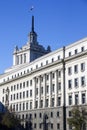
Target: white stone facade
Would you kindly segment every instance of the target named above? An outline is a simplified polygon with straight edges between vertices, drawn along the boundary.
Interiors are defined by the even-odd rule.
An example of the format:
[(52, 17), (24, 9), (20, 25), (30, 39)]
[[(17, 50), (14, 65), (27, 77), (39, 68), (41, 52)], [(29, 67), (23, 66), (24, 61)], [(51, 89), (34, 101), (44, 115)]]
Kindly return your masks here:
[[(22, 56), (26, 53), (26, 62), (24, 62), (24, 58), (23, 58), (23, 62), (21, 64), (17, 64), (17, 61), (15, 60), (16, 52), (13, 58), (13, 66), (10, 68), (6, 70), (4, 74), (0, 75), (0, 100), (5, 106), (7, 102), (7, 104), (12, 110), (16, 112), (18, 117), (24, 119), (28, 119), (30, 116), (32, 119), (32, 128), (36, 130), (40, 130), (43, 129), (43, 115), (46, 113), (48, 117), (47, 121), (48, 123), (47, 129), (60, 130), (65, 130), (64, 125), (65, 118), (64, 117), (64, 112), (63, 108), (66, 108), (66, 121), (69, 116), (69, 112), (74, 105), (86, 105), (87, 103), (87, 38), (85, 38), (72, 44), (49, 53), (36, 59), (31, 62), (29, 61), (29, 57), (28, 53), (29, 53), (26, 47), (21, 52)], [(70, 130), (68, 125), (66, 125), (67, 130)], [(9, 93), (6, 92), (7, 88), (9, 89)], [(20, 51), (18, 51), (18, 56), (20, 52)], [(28, 47), (28, 43), (26, 46)], [(17, 52), (17, 47), (16, 50)]]

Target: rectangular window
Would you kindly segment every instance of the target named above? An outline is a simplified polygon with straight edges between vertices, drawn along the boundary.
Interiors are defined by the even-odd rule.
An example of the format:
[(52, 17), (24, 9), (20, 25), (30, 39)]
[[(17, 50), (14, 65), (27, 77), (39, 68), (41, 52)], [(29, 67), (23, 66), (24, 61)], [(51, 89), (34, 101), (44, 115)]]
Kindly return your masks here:
[(22, 89), (22, 83), (20, 83), (20, 89)]
[(41, 94), (43, 94), (43, 87), (41, 87)]
[(29, 81), (27, 81), (26, 84), (27, 88), (29, 85)]
[(52, 77), (54, 80), (55, 76), (55, 73), (52, 73)]
[(60, 60), (60, 54), (58, 57), (58, 60)]
[(49, 80), (49, 75), (47, 73), (46, 78), (46, 80)]
[(71, 52), (69, 52), (69, 58), (71, 56)]
[(19, 104), (19, 111), (21, 111), (21, 104)]
[(38, 78), (36, 78), (36, 83), (38, 83)]
[(58, 82), (58, 90), (61, 90), (61, 82)]
[(46, 107), (48, 107), (48, 99), (46, 99)]
[(38, 117), (37, 116), (36, 112), (34, 115), (34, 118)]
[(32, 86), (32, 80), (30, 80), (30, 86)]
[(32, 90), (30, 90), (30, 97), (32, 97)]
[(15, 99), (15, 93), (14, 95), (14, 101)]
[(72, 115), (72, 112), (70, 110), (69, 112), (69, 117), (73, 116)]
[(18, 111), (18, 104), (16, 104), (16, 111)]
[(51, 129), (53, 129), (53, 123), (51, 123)]
[(36, 88), (36, 95), (38, 95), (38, 88)]
[(26, 54), (24, 54), (24, 63), (26, 63)]
[(61, 106), (61, 97), (58, 97), (58, 106)]
[(46, 92), (49, 93), (49, 86), (47, 84), (46, 88)]
[(22, 97), (22, 95), (20, 91), (20, 100)]
[(75, 96), (75, 105), (78, 105), (79, 102), (78, 95), (77, 93)]
[(57, 113), (57, 117), (59, 117), (60, 116), (59, 111)]
[(23, 98), (25, 98), (25, 92), (23, 92)]
[(26, 110), (28, 110), (28, 103), (26, 103)]
[(72, 105), (72, 95), (69, 95), (69, 105)]
[(52, 62), (54, 62), (54, 58), (52, 58)]
[(14, 92), (16, 89), (16, 85), (14, 85)]
[(70, 66), (68, 69), (68, 75), (71, 75), (72, 73), (72, 68)]
[[(11, 102), (12, 100), (12, 94), (11, 96)], [(4, 103), (4, 100), (3, 101)]]
[(37, 128), (37, 125), (38, 124), (34, 123), (34, 128)]
[(43, 77), (41, 77), (41, 82), (43, 82)]
[(40, 123), (39, 126), (40, 130), (42, 127), (42, 123)]
[(86, 104), (85, 103), (86, 96), (85, 93), (82, 93), (82, 104)]
[(55, 88), (55, 84), (52, 84), (52, 92), (54, 92)]
[(57, 124), (57, 129), (59, 130), (60, 128), (60, 124), (58, 122)]
[(41, 63), (41, 68), (43, 65), (43, 63)]
[(42, 113), (39, 113), (39, 118), (42, 118)]
[(75, 54), (77, 54), (78, 50), (76, 48), (75, 50)]
[(68, 80), (68, 88), (71, 89), (72, 87), (72, 80)]
[(15, 105), (13, 105), (13, 109), (15, 112)]
[(29, 73), (29, 69), (27, 69), (27, 73)]
[(48, 59), (46, 62), (46, 66), (48, 63)]
[(85, 86), (85, 76), (82, 76), (81, 79), (81, 86)]
[[(13, 91), (13, 86), (11, 86), (11, 91)], [(3, 92), (4, 94), (4, 90), (3, 88)]]
[(81, 47), (81, 52), (85, 51), (84, 50), (84, 47)]
[(54, 107), (54, 98), (52, 98), (52, 107)]
[(51, 117), (53, 117), (53, 112), (51, 112)]
[(85, 71), (85, 63), (81, 63), (81, 71)]
[(30, 102), (30, 109), (32, 109), (32, 102)]
[(28, 119), (28, 114), (26, 114), (26, 119)]
[(27, 89), (26, 94), (27, 99), (29, 96), (29, 91)]
[(75, 65), (74, 68), (74, 72), (77, 73), (78, 73), (78, 65)]
[(25, 103), (23, 103), (23, 110), (25, 110)]
[(17, 94), (17, 100), (18, 98), (18, 92)]
[(41, 100), (40, 103), (41, 108), (43, 108), (43, 100)]
[(35, 108), (38, 108), (38, 101), (35, 101)]
[(36, 69), (38, 69), (38, 65), (36, 65)]
[(23, 88), (25, 88), (25, 82), (23, 82)]
[(78, 78), (75, 78), (74, 81), (74, 86), (77, 87), (78, 87)]

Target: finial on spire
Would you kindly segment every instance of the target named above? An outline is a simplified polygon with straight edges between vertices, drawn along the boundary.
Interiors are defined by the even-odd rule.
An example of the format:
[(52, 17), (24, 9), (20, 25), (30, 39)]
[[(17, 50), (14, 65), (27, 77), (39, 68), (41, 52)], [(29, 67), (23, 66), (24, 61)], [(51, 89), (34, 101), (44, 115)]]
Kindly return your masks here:
[(34, 16), (32, 16), (32, 32), (34, 32)]

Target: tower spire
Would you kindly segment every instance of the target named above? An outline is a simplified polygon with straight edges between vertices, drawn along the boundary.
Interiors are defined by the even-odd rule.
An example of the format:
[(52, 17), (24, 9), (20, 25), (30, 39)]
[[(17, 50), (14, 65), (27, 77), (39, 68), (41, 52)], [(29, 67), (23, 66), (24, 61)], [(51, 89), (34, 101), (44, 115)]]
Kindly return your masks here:
[(37, 44), (37, 35), (35, 31), (34, 30), (34, 16), (32, 16), (32, 23), (31, 28), (31, 32), (29, 33), (30, 43), (35, 44)]
[(34, 32), (34, 16), (32, 16), (32, 32)]

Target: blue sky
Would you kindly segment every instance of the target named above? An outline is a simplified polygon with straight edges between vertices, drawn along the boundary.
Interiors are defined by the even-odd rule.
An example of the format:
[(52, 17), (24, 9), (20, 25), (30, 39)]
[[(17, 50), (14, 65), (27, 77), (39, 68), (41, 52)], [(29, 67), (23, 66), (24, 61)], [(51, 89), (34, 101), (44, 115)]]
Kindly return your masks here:
[[(34, 15), (35, 17), (35, 31), (37, 32), (38, 36), (38, 42), (44, 46), (45, 48), (49, 45), (51, 46), (52, 50), (55, 50), (65, 45), (65, 46), (83, 38), (87, 37), (87, 0), (0, 0), (0, 73), (3, 73), (5, 69), (9, 68), (13, 63), (13, 58), (12, 56), (15, 45), (19, 45), (19, 48), (25, 44), (28, 40), (28, 33), (30, 32), (31, 28), (31, 16)], [(34, 9), (31, 13), (30, 9), (33, 4)]]

